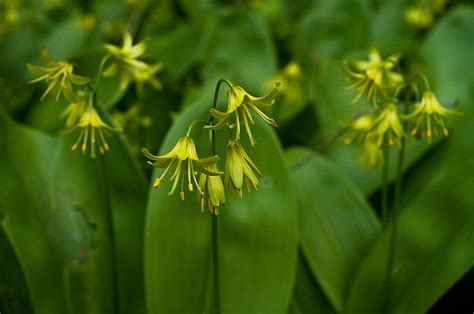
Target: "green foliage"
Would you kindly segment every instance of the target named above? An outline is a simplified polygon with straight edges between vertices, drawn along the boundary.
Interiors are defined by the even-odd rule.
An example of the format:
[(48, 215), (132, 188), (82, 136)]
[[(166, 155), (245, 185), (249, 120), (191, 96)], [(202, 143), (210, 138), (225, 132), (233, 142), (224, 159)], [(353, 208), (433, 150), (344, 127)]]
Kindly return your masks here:
[[(448, 1), (444, 9), (433, 11), (433, 22), (422, 29), (406, 19), (407, 8), (424, 1), (337, 0), (333, 1), (283, 0), (118, 1), (0, 0), (0, 230), (0, 313), (217, 313), (214, 302), (218, 295), (221, 313), (427, 313), (444, 303), (457, 312), (473, 312), (474, 304), (461, 295), (446, 294), (455, 284), (470, 280), (474, 263), (474, 200), (473, 119), (474, 79), (474, 7), (468, 0)], [(150, 168), (140, 151), (143, 146), (153, 153), (167, 153), (195, 119), (208, 121), (217, 80), (225, 77), (252, 95), (263, 96), (277, 80), (283, 80), (280, 93), (272, 107), (264, 111), (281, 126), (275, 129), (255, 118), (252, 130), (258, 144), (251, 146), (242, 123), (242, 144), (262, 174), (257, 191), (244, 191), (242, 199), (226, 189), (226, 201), (219, 211), (216, 234), (212, 232), (210, 212), (199, 210), (197, 186), (180, 201), (179, 192), (169, 198), (170, 175), (156, 188), (150, 185), (164, 170)], [(361, 148), (342, 144), (347, 122), (367, 108), (363, 101), (349, 106), (356, 93), (350, 90), (342, 62), (366, 58), (369, 47), (376, 47), (383, 58), (398, 52), (402, 55), (398, 70), (417, 85), (424, 84), (416, 75), (425, 75), (441, 104), (451, 110), (462, 111), (464, 116), (445, 119), (451, 135), (428, 142), (406, 138), (401, 187), (397, 180), (398, 148), (390, 151), (387, 172), (388, 209), (396, 214), (382, 224), (380, 202), (385, 192), (381, 168), (367, 171), (357, 161)], [(122, 132), (105, 132), (110, 152), (92, 159), (71, 148), (77, 138), (80, 121), (75, 121), (76, 130), (69, 130), (60, 116), (71, 102), (65, 98), (39, 100), (47, 83), (26, 84), (34, 78), (25, 64), (48, 66), (40, 60), (40, 48), (45, 47), (55, 61), (65, 60), (74, 66), (74, 73), (91, 79), (91, 85), (72, 84), (73, 92), (86, 92), (103, 123)], [(108, 43), (122, 48), (122, 34), (128, 29), (135, 45), (144, 39), (148, 47), (126, 67), (131, 84), (121, 89), (122, 76), (96, 77)], [(232, 124), (215, 131), (219, 170), (224, 170), (227, 142), (237, 126)], [(192, 132), (200, 159), (210, 156), (210, 132), (197, 123)], [(216, 109), (227, 110), (227, 85), (221, 84)], [(217, 239), (219, 290), (216, 294), (213, 240)], [(288, 64), (297, 64), (296, 84), (283, 75)], [(164, 68), (146, 79), (147, 70), (159, 63)], [(136, 86), (141, 74), (145, 76), (143, 89)], [(163, 87), (154, 89), (151, 78), (156, 78)], [(104, 70), (117, 59), (106, 59)], [(468, 308), (454, 308), (462, 300)], [(402, 191), (398, 207), (397, 186)]]

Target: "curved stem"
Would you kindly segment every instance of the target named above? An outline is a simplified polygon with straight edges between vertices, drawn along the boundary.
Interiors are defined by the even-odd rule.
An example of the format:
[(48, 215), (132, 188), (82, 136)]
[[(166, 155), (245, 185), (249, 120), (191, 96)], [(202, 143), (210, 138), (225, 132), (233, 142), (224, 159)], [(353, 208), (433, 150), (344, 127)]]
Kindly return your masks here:
[[(220, 287), (219, 272), (218, 249), (218, 216), (215, 214), (211, 214), (212, 218), (212, 227), (211, 225), (212, 233), (212, 264), (213, 270), (214, 304), (214, 314), (220, 314), (221, 310), (220, 303)], [(212, 104), (212, 108), (215, 109), (217, 105), (220, 87), (223, 82), (227, 84), (231, 87), (232, 86), (230, 82), (224, 79), (219, 79), (216, 85), (214, 96)], [(209, 132), (210, 136), (210, 156), (216, 155), (215, 130), (211, 129)], [(209, 124), (212, 124), (214, 118), (210, 114), (209, 120)]]
[(193, 120), (188, 127), (186, 134), (186, 136), (190, 136), (191, 133), (194, 127), (197, 123), (207, 124), (207, 121), (199, 120)]
[(106, 54), (102, 59), (99, 65), (97, 73), (95, 79), (94, 83), (93, 90), (96, 91), (100, 82), (100, 81), (105, 64), (108, 60), (110, 58), (110, 54)]

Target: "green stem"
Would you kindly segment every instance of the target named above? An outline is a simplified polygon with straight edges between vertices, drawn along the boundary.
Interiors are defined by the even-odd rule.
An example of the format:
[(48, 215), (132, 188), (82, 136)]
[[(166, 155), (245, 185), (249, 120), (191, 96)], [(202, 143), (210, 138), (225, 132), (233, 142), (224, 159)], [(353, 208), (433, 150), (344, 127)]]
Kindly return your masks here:
[(103, 199), (106, 219), (105, 224), (105, 228), (108, 232), (110, 249), (110, 257), (112, 272), (112, 282), (113, 304), (113, 313), (120, 313), (119, 300), (119, 293), (118, 278), (117, 265), (116, 246), (116, 242), (114, 230), (114, 224), (112, 210), (110, 202), (110, 197), (108, 184), (108, 180), (105, 163), (105, 157), (101, 155), (100, 162), (100, 166), (102, 174), (103, 182), (103, 193), (104, 197)]
[(215, 314), (221, 314), (220, 300), (219, 273), (218, 250), (218, 216), (214, 214), (211, 214), (212, 218), (212, 252), (213, 252), (212, 256), (213, 274), (214, 296), (214, 304)]
[(110, 58), (110, 54), (106, 54), (102, 59), (99, 65), (98, 71), (97, 71), (93, 87), (94, 91), (96, 91), (100, 82), (100, 81), (105, 64), (108, 60)]
[[(212, 218), (212, 258), (213, 276), (214, 298), (214, 314), (220, 314), (221, 310), (220, 303), (220, 289), (218, 253), (218, 216), (215, 214), (211, 214)], [(224, 79), (219, 79), (216, 85), (212, 106), (213, 110), (217, 107), (217, 103), (221, 84), (224, 83), (228, 84), (230, 88), (232, 86), (230, 82)], [(215, 130), (211, 129), (209, 135), (210, 133), (210, 152), (211, 156), (215, 155), (216, 151)], [(209, 120), (209, 124), (211, 125), (214, 119), (212, 115), (210, 115)]]
[(381, 214), (383, 226), (387, 226), (388, 222), (388, 181), (389, 159), (389, 149), (386, 145), (384, 148), (384, 161), (382, 169), (382, 182), (381, 209)]
[[(391, 276), (393, 272), (396, 245), (396, 241), (398, 226), (398, 215), (401, 209), (401, 198), (403, 178), (403, 170), (405, 147), (405, 138), (402, 136), (401, 143), (401, 147), (399, 151), (397, 163), (397, 175), (395, 183), (394, 205), (390, 215), (391, 224), (390, 229), (389, 250), (385, 278), (385, 287), (386, 295), (384, 303), (383, 313), (387, 313), (390, 305), (391, 289)], [(406, 102), (404, 105), (404, 114), (408, 113), (408, 106)], [(403, 122), (403, 130), (406, 131), (407, 122)]]

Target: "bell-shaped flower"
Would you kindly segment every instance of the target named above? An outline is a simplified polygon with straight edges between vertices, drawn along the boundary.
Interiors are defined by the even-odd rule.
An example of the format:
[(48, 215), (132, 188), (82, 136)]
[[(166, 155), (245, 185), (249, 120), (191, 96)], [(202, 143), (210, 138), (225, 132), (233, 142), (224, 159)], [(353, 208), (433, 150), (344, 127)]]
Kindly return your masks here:
[(30, 71), (38, 77), (28, 82), (29, 83), (36, 83), (44, 80), (47, 84), (47, 88), (41, 97), (42, 101), (47, 95), (51, 93), (57, 102), (61, 93), (70, 101), (74, 101), (74, 94), (73, 85), (84, 85), (91, 81), (87, 78), (73, 73), (74, 66), (66, 61), (53, 61), (49, 56), (45, 47), (41, 51), (41, 59), (49, 66), (45, 67), (41, 67), (28, 64), (27, 65)]
[(81, 149), (82, 153), (86, 155), (88, 143), (90, 146), (90, 157), (95, 158), (95, 149), (96, 143), (98, 143), (99, 149), (100, 154), (104, 155), (106, 151), (109, 151), (109, 146), (106, 142), (104, 132), (109, 131), (116, 132), (121, 130), (119, 128), (115, 128), (108, 125), (101, 119), (96, 110), (92, 106), (83, 113), (76, 125), (71, 129), (68, 132), (79, 130), (80, 134), (76, 142), (72, 145), (71, 150), (75, 151), (82, 141)]
[(233, 124), (236, 130), (236, 141), (240, 140), (240, 135), (242, 124), (244, 126), (250, 141), (253, 146), (257, 143), (253, 136), (250, 125), (255, 123), (252, 116), (251, 111), (255, 112), (262, 119), (273, 126), (277, 126), (275, 120), (266, 115), (263, 110), (270, 108), (274, 102), (279, 89), (280, 83), (276, 83), (272, 90), (266, 95), (262, 97), (255, 97), (246, 92), (242, 87), (233, 85), (229, 89), (227, 96), (227, 108), (226, 112), (222, 112), (214, 108), (210, 109), (210, 114), (218, 120), (216, 124), (205, 127), (211, 129), (217, 129), (225, 126), (226, 124), (232, 116), (235, 118)]
[(374, 104), (382, 100), (391, 100), (390, 93), (397, 89), (404, 81), (403, 75), (394, 70), (400, 59), (400, 54), (394, 54), (383, 60), (376, 48), (371, 48), (369, 52), (369, 60), (360, 60), (349, 62), (345, 62), (345, 66), (348, 77), (352, 84), (347, 88), (355, 90), (358, 94), (353, 101), (354, 104), (363, 96), (367, 97), (368, 100)]
[(421, 101), (415, 105), (415, 109), (410, 114), (402, 116), (406, 120), (414, 121), (414, 126), (411, 132), (411, 136), (418, 136), (422, 138), (426, 137), (430, 141), (433, 135), (437, 136), (440, 132), (447, 136), (450, 134), (443, 120), (443, 116), (456, 115), (463, 115), (459, 112), (450, 110), (442, 106), (432, 91), (426, 91), (423, 95)]
[(227, 145), (227, 149), (225, 165), (225, 172), (224, 181), (229, 190), (236, 193), (240, 197), (242, 197), (242, 190), (244, 183), (249, 193), (252, 188), (256, 190), (259, 183), (259, 179), (262, 175), (260, 171), (245, 151), (240, 142), (231, 140)]
[[(202, 192), (199, 196), (199, 200), (201, 211), (205, 211), (203, 210), (207, 203), (209, 211), (214, 214), (217, 215), (221, 206), (225, 203), (225, 191), (224, 186), (222, 180), (220, 176), (210, 176), (202, 172), (199, 181), (199, 186)], [(216, 163), (209, 167), (209, 170), (218, 173), (219, 171), (217, 165)]]
[(200, 172), (210, 176), (218, 176), (224, 174), (221, 172), (210, 170), (216, 164), (219, 159), (217, 155), (201, 159), (198, 157), (194, 140), (190, 137), (186, 135), (178, 140), (178, 142), (172, 150), (166, 154), (160, 156), (151, 154), (146, 148), (142, 149), (143, 154), (149, 159), (148, 163), (154, 167), (165, 169), (161, 176), (154, 181), (154, 187), (158, 187), (169, 171), (175, 165), (174, 171), (170, 179), (174, 182), (168, 195), (172, 196), (174, 192), (180, 183), (180, 198), (184, 201), (184, 185), (187, 178), (187, 186), (189, 191), (192, 192), (195, 184), (200, 193), (203, 194), (198, 181), (197, 182), (196, 174)]

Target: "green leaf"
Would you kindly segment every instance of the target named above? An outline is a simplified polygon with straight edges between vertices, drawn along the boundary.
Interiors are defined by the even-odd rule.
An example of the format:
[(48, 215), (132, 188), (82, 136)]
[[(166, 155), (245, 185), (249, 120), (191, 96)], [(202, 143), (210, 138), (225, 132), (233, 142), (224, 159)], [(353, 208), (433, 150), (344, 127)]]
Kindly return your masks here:
[[(106, 193), (100, 162), (70, 151), (71, 137), (60, 141), (33, 130), (17, 125), (3, 114), (0, 115), (1, 145), (5, 150), (1, 157), (0, 170), (2, 177), (0, 196), (5, 217), (3, 224), (6, 233), (22, 267), (31, 296), (32, 307), (36, 313), (52, 313), (111, 312), (113, 304), (112, 267), (108, 221), (106, 217)], [(143, 313), (144, 309), (142, 261), (142, 233), (146, 194), (146, 186), (144, 178), (119, 141), (110, 140), (112, 152), (104, 165), (109, 173), (108, 184), (115, 224), (117, 268), (119, 273), (117, 289), (122, 297), (120, 305), (123, 312)]]
[(363, 195), (345, 175), (334, 164), (320, 156), (317, 156), (290, 174), (298, 202), (301, 246), (310, 268), (317, 279), (322, 289), (338, 312), (342, 310), (345, 296), (355, 270), (380, 231), (380, 224), (370, 206), (365, 200)]
[[(474, 201), (470, 196), (474, 180), (474, 164), (471, 160), (459, 165), (449, 166), (428, 181), (424, 181), (425, 187), (414, 201), (400, 213), (396, 242), (393, 271), (390, 288), (391, 293), (389, 307), (391, 313), (423, 313), (466, 272), (474, 265), (474, 250), (472, 246), (474, 239), (474, 214), (472, 210)], [(344, 309), (349, 313), (380, 313), (384, 297), (384, 282), (389, 246), (388, 232), (384, 232), (362, 263), (355, 277)], [(371, 291), (369, 296), (366, 291)]]
[(275, 50), (271, 40), (269, 31), (262, 17), (254, 12), (247, 11), (242, 9), (234, 10), (223, 10), (218, 13), (212, 29), (210, 31), (209, 43), (205, 54), (206, 58), (203, 67), (203, 76), (207, 79), (212, 79), (216, 77), (224, 77), (239, 85), (244, 84), (243, 87), (250, 86), (252, 91), (259, 90), (263, 88), (267, 82), (272, 78), (276, 71), (276, 63)]
[(22, 270), (21, 266), (12, 247), (11, 246), (2, 226), (3, 214), (4, 214), (1, 210), (2, 206), (0, 203), (0, 269), (7, 270), (0, 272), (0, 312), (7, 313), (31, 313), (32, 311), (27, 285)]
[(315, 313), (326, 314), (336, 313), (322, 291), (312, 274), (307, 262), (304, 257), (302, 252), (299, 252), (298, 257), (297, 274), (293, 294), (293, 298), (288, 313), (295, 314)]
[[(296, 260), (296, 215), (294, 198), (291, 193), (288, 175), (279, 144), (270, 128), (256, 124), (254, 134), (259, 142), (255, 148), (248, 148), (248, 152), (264, 175), (258, 191), (247, 193), (240, 199), (227, 192), (226, 203), (219, 213), (218, 239), (219, 243), (219, 260), (222, 313), (285, 313), (290, 300)], [(208, 306), (211, 295), (206, 292), (212, 288), (210, 261), (211, 227), (209, 213), (200, 213), (195, 194), (187, 194), (184, 202), (180, 201), (178, 195), (168, 197), (170, 185), (167, 180), (156, 189), (150, 189), (145, 239), (145, 273), (148, 309), (149, 313), (166, 312), (202, 313)], [(191, 105), (178, 118), (165, 139), (160, 153), (165, 153), (175, 145), (178, 138), (184, 135), (187, 127), (193, 119), (207, 118), (212, 90), (204, 90), (208, 96)], [(207, 132), (194, 132), (198, 149), (208, 152)], [(225, 150), (225, 142), (221, 135), (227, 136), (227, 132), (218, 132), (218, 152)], [(155, 171), (153, 177), (158, 177), (162, 171)], [(207, 154), (198, 151), (203, 158)], [(272, 152), (272, 157), (268, 159), (268, 152)]]

